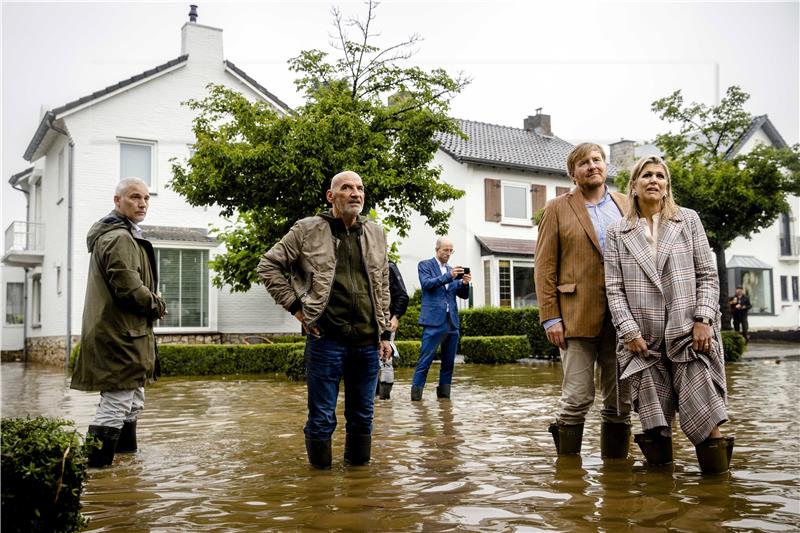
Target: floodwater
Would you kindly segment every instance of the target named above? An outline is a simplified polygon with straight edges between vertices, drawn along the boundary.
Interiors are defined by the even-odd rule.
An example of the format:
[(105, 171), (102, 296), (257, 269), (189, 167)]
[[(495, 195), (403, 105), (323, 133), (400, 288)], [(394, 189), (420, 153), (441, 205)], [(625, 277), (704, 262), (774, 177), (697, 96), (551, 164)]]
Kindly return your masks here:
[[(731, 474), (717, 477), (701, 477), (691, 443), (676, 431), (676, 464), (659, 470), (647, 470), (637, 447), (632, 445), (630, 460), (602, 461), (599, 455), (599, 413), (593, 409), (587, 422), (582, 458), (556, 459), (547, 426), (556, 407), (561, 367), (553, 364), (489, 366), (457, 365), (452, 401), (437, 401), (433, 386), (427, 386), (422, 403), (409, 401), (411, 369), (398, 370), (391, 401), (376, 401), (372, 465), (346, 468), (342, 463), (343, 414), (334, 441), (334, 464), (331, 471), (312, 470), (306, 463), (302, 430), (305, 414), (305, 385), (270, 377), (257, 376), (204, 379), (163, 379), (147, 389), (146, 409), (139, 421), (139, 453), (118, 455), (113, 467), (92, 471), (82, 499), (90, 531), (514, 531), (525, 532), (548, 531), (799, 531), (800, 523), (800, 361), (754, 361), (728, 366), (730, 423), (722, 429), (737, 436)], [(98, 395), (68, 390), (62, 371), (11, 363), (2, 365), (2, 416), (45, 414), (73, 419), (83, 432), (92, 418)]]

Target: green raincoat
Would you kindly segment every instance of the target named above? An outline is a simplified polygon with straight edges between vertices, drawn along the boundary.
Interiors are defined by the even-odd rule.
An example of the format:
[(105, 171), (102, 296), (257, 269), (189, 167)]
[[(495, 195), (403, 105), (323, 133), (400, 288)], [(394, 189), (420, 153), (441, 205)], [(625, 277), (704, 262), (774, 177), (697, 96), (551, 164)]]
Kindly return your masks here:
[(103, 391), (133, 389), (143, 385), (156, 377), (157, 351), (152, 325), (163, 313), (166, 303), (157, 293), (157, 281), (154, 249), (149, 241), (133, 236), (131, 222), (117, 211), (113, 212), (94, 224), (87, 235), (87, 245), (91, 254), (83, 316), (80, 353), (75, 364), (71, 385), (73, 389)]

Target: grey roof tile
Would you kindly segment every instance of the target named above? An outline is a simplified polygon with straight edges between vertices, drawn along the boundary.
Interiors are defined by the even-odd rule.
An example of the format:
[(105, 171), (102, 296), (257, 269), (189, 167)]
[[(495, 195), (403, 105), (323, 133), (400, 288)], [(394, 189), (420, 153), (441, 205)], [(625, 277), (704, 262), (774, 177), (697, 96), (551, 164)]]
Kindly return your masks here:
[(208, 235), (208, 230), (203, 228), (174, 227), (170, 226), (153, 226), (141, 225), (143, 235), (146, 239), (179, 242), (196, 242), (214, 244), (216, 240)]
[(474, 236), (480, 245), (482, 250), (482, 255), (504, 254), (511, 255), (517, 255), (534, 256), (536, 245), (536, 240), (506, 238), (479, 236)]

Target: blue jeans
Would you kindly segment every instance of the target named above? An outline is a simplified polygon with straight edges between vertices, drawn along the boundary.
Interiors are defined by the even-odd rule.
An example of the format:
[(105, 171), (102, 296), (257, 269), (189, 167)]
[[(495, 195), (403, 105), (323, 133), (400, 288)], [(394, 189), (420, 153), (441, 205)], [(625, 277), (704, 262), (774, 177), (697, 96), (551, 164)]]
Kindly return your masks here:
[(306, 376), (308, 395), (308, 418), (304, 431), (306, 438), (318, 440), (329, 440), (338, 424), (335, 413), (340, 381), (344, 377), (346, 432), (354, 434), (371, 434), (373, 417), (374, 399), (379, 369), (379, 354), (377, 345), (358, 347), (323, 337), (315, 338), (309, 335), (306, 343), (305, 354)]
[(422, 387), (426, 384), (427, 374), (440, 344), (441, 346), (441, 365), (439, 379), (439, 384), (447, 385), (451, 384), (454, 366), (454, 362), (459, 340), (459, 329), (453, 325), (449, 316), (441, 326), (424, 326), (419, 359), (413, 376), (412, 385), (418, 387)]

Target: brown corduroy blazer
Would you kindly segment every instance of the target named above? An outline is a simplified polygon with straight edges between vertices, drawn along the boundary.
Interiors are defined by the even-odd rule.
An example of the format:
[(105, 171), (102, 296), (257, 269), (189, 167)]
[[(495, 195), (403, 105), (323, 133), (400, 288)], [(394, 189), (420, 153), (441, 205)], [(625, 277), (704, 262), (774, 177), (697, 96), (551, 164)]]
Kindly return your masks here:
[[(539, 225), (535, 256), (535, 283), (541, 323), (554, 318), (562, 317), (566, 338), (588, 338), (600, 336), (607, 309), (602, 250), (582, 195), (577, 188), (548, 202)], [(627, 209), (627, 198), (622, 194), (611, 192), (612, 199), (623, 215)]]

